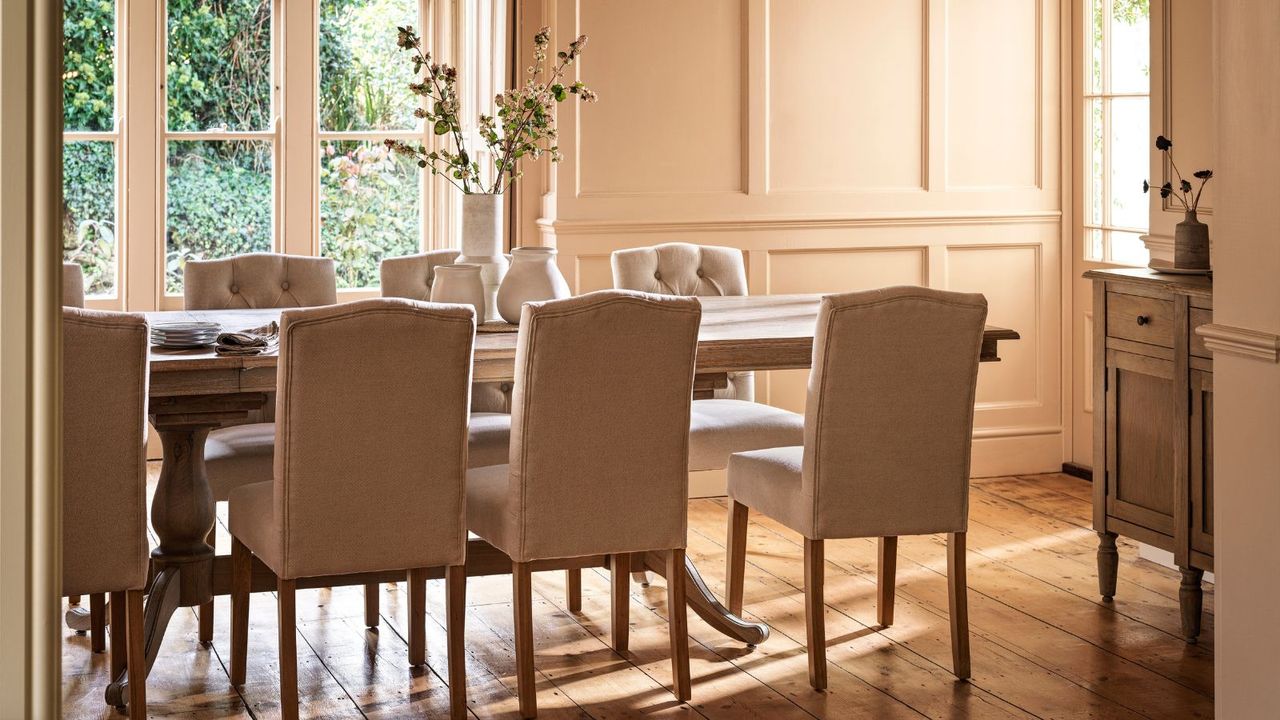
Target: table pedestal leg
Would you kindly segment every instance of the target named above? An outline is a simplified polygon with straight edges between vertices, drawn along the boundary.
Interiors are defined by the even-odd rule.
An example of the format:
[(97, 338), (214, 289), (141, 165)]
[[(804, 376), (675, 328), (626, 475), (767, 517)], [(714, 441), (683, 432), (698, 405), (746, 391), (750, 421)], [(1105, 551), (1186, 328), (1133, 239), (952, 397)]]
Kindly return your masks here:
[[(687, 605), (713, 628), (725, 635), (749, 645), (759, 645), (768, 638), (770, 630), (766, 624), (748, 622), (729, 611), (715, 596), (701, 576), (692, 560), (686, 555), (684, 565)], [(666, 559), (661, 553), (649, 552), (644, 555), (643, 567), (663, 577), (667, 574)]]

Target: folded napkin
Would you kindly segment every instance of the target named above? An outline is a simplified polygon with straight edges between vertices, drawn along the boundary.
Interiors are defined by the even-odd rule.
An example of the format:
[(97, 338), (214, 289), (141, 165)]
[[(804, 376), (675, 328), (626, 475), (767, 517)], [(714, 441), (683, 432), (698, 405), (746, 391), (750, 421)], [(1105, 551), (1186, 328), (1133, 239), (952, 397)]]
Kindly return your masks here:
[(216, 339), (215, 350), (216, 354), (230, 356), (248, 356), (273, 353), (277, 348), (279, 340), (279, 326), (277, 322), (273, 321), (266, 325), (236, 332), (224, 332), (219, 334)]

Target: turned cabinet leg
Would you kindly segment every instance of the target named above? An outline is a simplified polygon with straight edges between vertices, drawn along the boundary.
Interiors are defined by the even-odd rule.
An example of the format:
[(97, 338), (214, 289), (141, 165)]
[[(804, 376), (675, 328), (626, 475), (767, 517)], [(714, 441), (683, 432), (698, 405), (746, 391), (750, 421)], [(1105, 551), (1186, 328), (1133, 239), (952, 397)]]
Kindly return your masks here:
[(887, 628), (892, 625), (894, 617), (894, 605), (896, 592), (896, 562), (898, 537), (879, 537), (878, 548), (877, 607), (877, 618), (879, 626)]
[(1187, 643), (1192, 644), (1196, 643), (1201, 629), (1201, 622), (1203, 598), (1202, 581), (1204, 570), (1195, 568), (1180, 568), (1181, 578), (1179, 593), (1182, 632)]
[(824, 598), (824, 540), (804, 538), (804, 578), (806, 633), (810, 683), (813, 688), (821, 691), (827, 689), (826, 637), (825, 633)]
[(726, 601), (729, 612), (741, 617), (743, 605), (743, 589), (745, 570), (746, 537), (749, 517), (749, 507), (734, 500), (732, 504), (728, 528), (726, 568)]
[(1108, 532), (1098, 532), (1099, 544), (1097, 555), (1099, 592), (1105, 602), (1110, 602), (1114, 597), (1116, 590), (1119, 558), (1116, 544), (1117, 534)]

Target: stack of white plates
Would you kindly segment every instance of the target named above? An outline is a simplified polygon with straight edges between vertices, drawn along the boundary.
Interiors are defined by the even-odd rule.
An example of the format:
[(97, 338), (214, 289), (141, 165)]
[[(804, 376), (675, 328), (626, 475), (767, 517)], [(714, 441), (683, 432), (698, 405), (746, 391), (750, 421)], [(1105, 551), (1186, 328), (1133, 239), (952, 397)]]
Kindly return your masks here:
[(214, 344), (221, 329), (220, 324), (209, 322), (187, 321), (185, 322), (174, 322), (158, 323), (151, 326), (151, 342), (155, 345), (167, 348), (193, 348), (206, 346)]

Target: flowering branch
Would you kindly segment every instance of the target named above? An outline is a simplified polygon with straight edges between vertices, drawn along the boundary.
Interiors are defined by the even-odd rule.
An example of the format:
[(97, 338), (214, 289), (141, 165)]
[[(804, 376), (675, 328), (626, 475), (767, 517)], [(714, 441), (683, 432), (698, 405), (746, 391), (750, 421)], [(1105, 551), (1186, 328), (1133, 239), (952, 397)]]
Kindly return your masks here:
[[(1165, 153), (1168, 158), (1178, 180), (1176, 188), (1172, 182), (1167, 182), (1159, 187), (1160, 196), (1167, 199), (1171, 196), (1178, 200), (1186, 212), (1193, 213), (1197, 211), (1201, 195), (1205, 185), (1213, 176), (1213, 171), (1207, 169), (1194, 172), (1193, 176), (1200, 180), (1199, 187), (1193, 191), (1193, 185), (1182, 176), (1173, 159), (1172, 148), (1173, 144), (1171, 140), (1162, 135), (1157, 137), (1155, 145), (1158, 150)], [(1143, 193), (1148, 192), (1152, 187), (1147, 180), (1143, 180)]]

